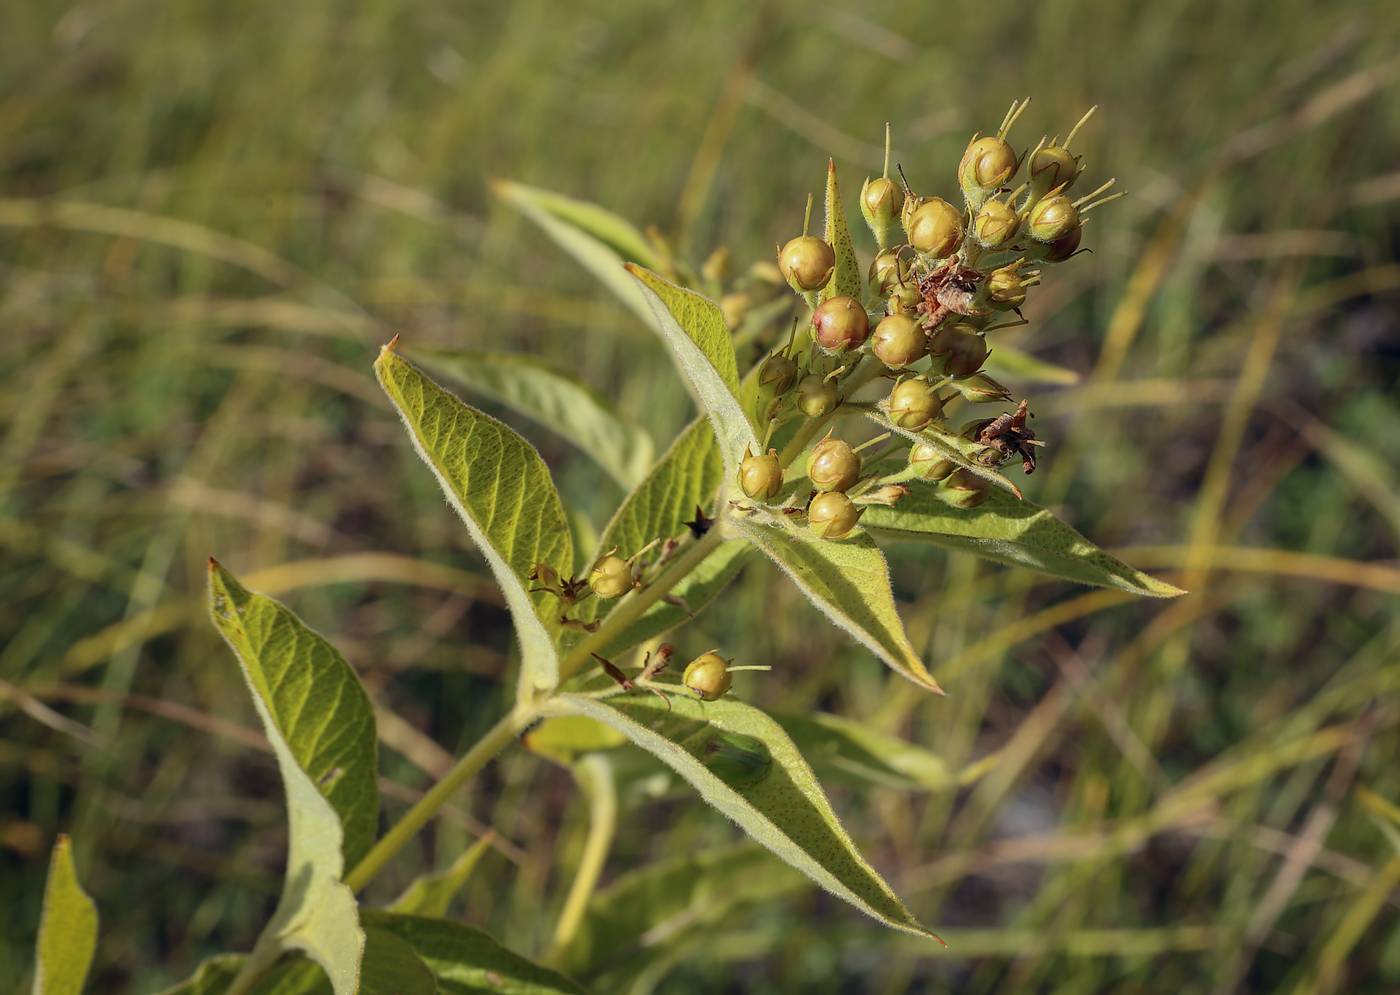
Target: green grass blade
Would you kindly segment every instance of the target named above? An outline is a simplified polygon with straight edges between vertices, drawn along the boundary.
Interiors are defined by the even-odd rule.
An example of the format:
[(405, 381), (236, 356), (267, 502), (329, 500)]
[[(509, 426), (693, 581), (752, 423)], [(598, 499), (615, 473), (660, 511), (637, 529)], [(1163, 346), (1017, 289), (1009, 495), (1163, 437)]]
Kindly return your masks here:
[(586, 995), (585, 990), (561, 974), (539, 966), (503, 947), (487, 934), (455, 921), (366, 910), (362, 913), (366, 928), (390, 934), (407, 943), (448, 992), (509, 992), (513, 995)]
[(386, 911), (430, 917), (441, 917), (445, 915), (452, 900), (459, 892), (494, 839), (494, 830), (479, 839), (462, 853), (447, 870), (440, 873), (422, 875), (414, 880), (402, 894), (386, 907)]
[(278, 908), (259, 942), (303, 950), (321, 965), (338, 995), (351, 995), (356, 989), (364, 942), (353, 892), (340, 881), (347, 857), (356, 863), (372, 845), (378, 816), (375, 721), (369, 699), (352, 668), (337, 650), (277, 601), (244, 589), (228, 571), (211, 559), (209, 585), (211, 616), (216, 628), (234, 650), (279, 765), (287, 797), (289, 832), (286, 878)]
[(718, 305), (703, 296), (670, 283), (649, 270), (629, 263), (627, 268), (643, 291), (672, 350), (710, 419), (719, 440), (727, 477), (732, 477), (747, 447), (757, 445), (753, 428), (738, 399), (739, 385), (736, 357), (731, 335)]
[(539, 359), (521, 354), (464, 350), (414, 350), (410, 351), (413, 358), (441, 371), (451, 378), (533, 420), (568, 439), (605, 469), (626, 490), (638, 485), (655, 460), (655, 445), (649, 433), (622, 414), (611, 400), (577, 378), (561, 373)]
[(77, 878), (69, 836), (60, 834), (54, 845), (45, 889), (36, 954), (36, 964), (33, 995), (80, 995), (96, 948), (98, 930), (98, 916), (95, 903), (83, 890)]
[[(667, 764), (692, 785), (706, 801), (742, 827), (754, 839), (827, 890), (889, 926), (924, 936), (932, 936), (906, 909), (890, 887), (862, 857), (840, 823), (810, 767), (779, 724), (759, 710), (729, 697), (705, 703), (682, 694), (670, 695), (667, 703), (652, 695), (616, 696), (603, 700), (576, 694), (563, 694), (549, 705), (560, 714), (579, 713), (607, 723)], [(755, 776), (724, 780), (705, 761), (721, 733), (756, 738), (767, 750), (770, 760)]]
[(984, 370), (997, 379), (1007, 379), (1022, 384), (1032, 383), (1066, 386), (1080, 383), (1080, 374), (1074, 370), (1049, 363), (1014, 347), (1004, 344), (998, 344), (989, 352)]
[(162, 991), (157, 995), (221, 995), (236, 977), (247, 959), (245, 955), (237, 954), (223, 954), (211, 957), (200, 963), (194, 974), (187, 979)]
[(529, 594), (529, 575), (538, 563), (548, 564), (564, 578), (573, 574), (572, 540), (561, 503), (547, 468), (533, 447), (510, 428), (463, 403), (387, 346), (374, 366), (382, 386), (397, 407), (420, 456), (437, 477), (446, 497), (460, 516), (503, 590), (521, 647), (522, 663), (519, 693), (524, 698), (558, 683), (558, 661), (554, 642), (560, 630), (557, 598), (547, 593)]
[(1186, 592), (1126, 565), (1093, 544), (1048, 511), (1028, 501), (1018, 500), (993, 488), (984, 502), (970, 509), (959, 508), (942, 499), (938, 488), (920, 483), (892, 507), (870, 506), (861, 524), (881, 538), (920, 541), (975, 553), (986, 558), (1085, 584), (1116, 588), (1152, 597), (1176, 597)]
[(774, 561), (791, 578), (815, 606), (904, 677), (929, 690), (943, 693), (910, 644), (894, 602), (886, 561), (869, 535), (857, 533), (831, 542), (797, 530), (783, 521), (762, 522), (755, 516), (734, 518), (734, 526)]

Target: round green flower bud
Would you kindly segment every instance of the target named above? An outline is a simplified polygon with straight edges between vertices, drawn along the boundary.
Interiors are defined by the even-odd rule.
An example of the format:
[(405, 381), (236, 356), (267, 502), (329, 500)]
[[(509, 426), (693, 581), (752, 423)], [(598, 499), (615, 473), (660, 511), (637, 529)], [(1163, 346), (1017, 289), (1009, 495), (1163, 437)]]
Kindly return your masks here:
[(741, 462), (738, 473), (738, 477), (741, 488), (747, 496), (756, 500), (770, 500), (778, 494), (783, 484), (784, 472), (779, 462), (777, 451), (771, 448), (766, 455), (748, 455)]
[(767, 773), (771, 764), (771, 754), (767, 746), (759, 739), (743, 734), (720, 732), (704, 747), (702, 761), (709, 770), (729, 785), (739, 787), (755, 783)]
[(1027, 286), (1018, 267), (1005, 267), (991, 272), (983, 287), (986, 305), (998, 311), (1006, 311), (1018, 308), (1024, 304), (1027, 298)]
[(970, 187), (984, 190), (1004, 186), (1015, 173), (1019, 165), (1018, 157), (1008, 142), (991, 135), (971, 141), (960, 163), (958, 173), (960, 184), (965, 190)]
[(988, 350), (985, 339), (973, 326), (960, 322), (945, 325), (938, 330), (928, 343), (928, 350), (933, 359), (931, 372), (954, 376), (968, 376), (980, 370), (986, 358)]
[(800, 381), (797, 388), (797, 408), (804, 414), (811, 418), (819, 418), (833, 410), (841, 403), (842, 398), (836, 386), (817, 374), (809, 374)]
[(872, 335), (872, 350), (888, 367), (896, 369), (908, 366), (924, 356), (928, 340), (925, 332), (915, 319), (906, 314), (892, 314), (880, 320)]
[(819, 305), (812, 318), (813, 339), (827, 352), (839, 352), (852, 348), (858, 348), (867, 338), (869, 331), (869, 318), (863, 306), (851, 297), (840, 296), (831, 298)]
[(1014, 210), (1004, 202), (996, 200), (990, 200), (983, 204), (974, 221), (973, 228), (973, 235), (980, 244), (989, 249), (1000, 249), (1010, 244), (1016, 237), (1020, 224), (1020, 219)]
[(1026, 221), (1026, 227), (1031, 237), (1041, 242), (1054, 242), (1068, 235), (1079, 223), (1079, 212), (1070, 199), (1061, 193), (1044, 198), (1033, 207)]
[(808, 510), (808, 524), (810, 529), (820, 537), (828, 539), (839, 539), (850, 533), (857, 523), (862, 513), (846, 495), (839, 491), (827, 491), (816, 496), (810, 504)]
[(941, 198), (934, 197), (927, 200), (911, 214), (905, 226), (910, 245), (920, 252), (935, 258), (943, 258), (951, 255), (958, 250), (964, 234), (962, 213)]
[(779, 255), (778, 266), (789, 285), (800, 292), (810, 292), (824, 287), (831, 277), (835, 263), (835, 255), (831, 246), (821, 239), (811, 236), (800, 236), (789, 241), (782, 249)]
[(775, 396), (782, 397), (792, 388), (800, 371), (796, 363), (786, 356), (777, 353), (769, 357), (764, 363), (759, 372), (759, 383)]
[(909, 279), (910, 268), (908, 262), (895, 251), (887, 249), (879, 253), (873, 261), (868, 274), (868, 280), (873, 292), (881, 298), (886, 297), (901, 283), (912, 283)]
[(869, 225), (874, 229), (884, 230), (892, 226), (896, 217), (900, 216), (905, 199), (903, 191), (898, 184), (888, 178), (880, 178), (873, 181), (867, 179), (862, 189), (860, 203), (862, 213)]
[(899, 427), (909, 430), (917, 430), (924, 427), (941, 413), (941, 403), (936, 392), (930, 388), (929, 383), (921, 378), (917, 378), (899, 382), (891, 392), (889, 399), (890, 420)]
[(948, 500), (956, 506), (962, 508), (970, 508), (980, 504), (989, 498), (992, 484), (989, 480), (974, 474), (965, 468), (959, 468), (946, 478), (944, 485), (946, 489), (945, 494)]
[(1047, 250), (1042, 257), (1043, 261), (1049, 263), (1059, 263), (1067, 260), (1079, 249), (1082, 238), (1082, 226), (1077, 226), (1064, 235), (1048, 244)]
[(846, 441), (835, 438), (827, 438), (815, 446), (809, 455), (807, 463), (808, 476), (814, 486), (821, 491), (846, 491), (859, 480), (861, 469), (861, 458)]
[(715, 652), (710, 651), (692, 661), (686, 668), (683, 674), (682, 681), (687, 690), (698, 699), (706, 701), (715, 701), (727, 693), (732, 684), (732, 677), (727, 670), (732, 661), (726, 661)]
[(622, 595), (631, 589), (633, 585), (631, 567), (626, 560), (614, 554), (608, 554), (599, 560), (589, 575), (589, 585), (599, 598), (609, 599)]
[(915, 310), (922, 299), (922, 295), (915, 280), (907, 280), (895, 285), (888, 296), (889, 306), (892, 313), (909, 312)]
[(909, 464), (921, 478), (931, 481), (938, 481), (947, 477), (959, 468), (959, 464), (949, 459), (936, 447), (928, 443), (918, 443), (911, 448), (909, 456)]
[(1070, 154), (1067, 149), (1057, 146), (1049, 146), (1038, 150), (1031, 156), (1028, 169), (1030, 175), (1032, 195), (1033, 199), (1039, 199), (1063, 184), (1065, 190), (1074, 183), (1080, 172), (1079, 163), (1080, 157)]

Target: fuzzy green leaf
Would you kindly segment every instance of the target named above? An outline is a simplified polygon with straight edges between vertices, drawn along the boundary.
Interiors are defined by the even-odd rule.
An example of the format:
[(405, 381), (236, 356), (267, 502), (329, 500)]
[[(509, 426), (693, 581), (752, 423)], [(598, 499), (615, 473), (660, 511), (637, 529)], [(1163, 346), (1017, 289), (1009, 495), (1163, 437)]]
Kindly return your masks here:
[(513, 995), (587, 995), (583, 989), (563, 975), (539, 966), (506, 949), (485, 933), (454, 921), (366, 910), (362, 913), (366, 928), (388, 933), (408, 943), (436, 978), (442, 991), (456, 993), (509, 993)]
[[(810, 880), (757, 846), (747, 843), (694, 854), (686, 853), (625, 873), (591, 899), (567, 958), (570, 972), (584, 978), (606, 970), (605, 978), (616, 983), (623, 974), (631, 976), (674, 946), (674, 939), (732, 922), (736, 912), (752, 904), (769, 904), (782, 895), (810, 887)], [(623, 985), (611, 982), (605, 990), (623, 990)]]
[(484, 395), (549, 428), (575, 444), (608, 472), (625, 489), (631, 489), (643, 478), (655, 459), (655, 448), (651, 435), (624, 416), (609, 399), (579, 379), (555, 370), (534, 356), (485, 351), (414, 349), (412, 356)]
[(837, 540), (824, 540), (795, 527), (779, 517), (756, 514), (734, 518), (733, 526), (769, 556), (826, 616), (885, 661), (896, 672), (928, 690), (943, 693), (909, 642), (895, 605), (885, 559), (869, 536), (858, 532)]
[(547, 593), (529, 594), (529, 574), (542, 562), (567, 578), (573, 571), (572, 540), (563, 508), (547, 468), (531, 445), (504, 424), (463, 403), (393, 351), (392, 345), (383, 350), (374, 367), (382, 386), (397, 407), (420, 456), (434, 472), (448, 500), (457, 511), (502, 589), (521, 645), (522, 663), (518, 694), (524, 699), (558, 684), (558, 662), (554, 643), (560, 631), (557, 598)]
[(499, 197), (518, 209), (542, 228), (551, 239), (592, 274), (650, 327), (657, 328), (657, 320), (644, 295), (623, 269), (622, 263), (635, 262), (655, 270), (661, 263), (643, 237), (630, 223), (596, 205), (509, 181), (496, 181), (492, 187)]
[(33, 995), (80, 995), (96, 948), (98, 930), (98, 916), (95, 903), (82, 889), (76, 874), (69, 837), (60, 833), (54, 845), (45, 888), (37, 945)]
[(805, 715), (773, 714), (774, 718), (785, 730), (823, 780), (841, 780), (849, 783), (878, 785), (904, 790), (943, 789), (956, 785), (956, 779), (939, 755), (895, 736), (875, 730), (861, 722), (823, 712), (813, 712)]
[(373, 927), (365, 929), (366, 939), (364, 960), (358, 995), (435, 995), (438, 987), (433, 973), (415, 951), (412, 945), (393, 933)]
[(695, 292), (676, 286), (652, 272), (634, 264), (628, 264), (627, 268), (645, 295), (669, 344), (710, 419), (719, 442), (727, 477), (732, 478), (748, 446), (757, 446), (753, 428), (738, 399), (739, 383), (736, 358), (731, 335), (718, 305)]
[(462, 853), (446, 871), (418, 876), (396, 900), (386, 907), (387, 911), (398, 913), (431, 917), (441, 917), (445, 915), (452, 900), (459, 892), (492, 842), (494, 835), (494, 830), (479, 839)]
[(944, 457), (964, 468), (974, 475), (991, 481), (999, 487), (1011, 493), (1019, 500), (1022, 496), (1019, 487), (997, 470), (984, 464), (976, 457), (976, 453), (985, 451), (989, 448), (948, 433), (942, 426), (934, 425), (920, 431), (912, 431), (899, 427), (889, 420), (887, 411), (888, 398), (879, 402), (880, 408), (865, 412), (870, 419), (892, 433), (900, 435), (916, 443), (925, 442), (937, 448)]
[(379, 815), (376, 770), (377, 735), (372, 706), (355, 673), (338, 651), (276, 600), (244, 589), (222, 565), (210, 560), (210, 612), (215, 626), (234, 651), (277, 759), (286, 792), (289, 824), (286, 876), (278, 907), (258, 942), (304, 951), (326, 971), (337, 995), (354, 995), (364, 943), (353, 892), (340, 881), (347, 857), (356, 863), (372, 845)]
[[(742, 827), (746, 833), (827, 890), (889, 926), (924, 936), (931, 936), (906, 909), (889, 886), (861, 856), (840, 823), (810, 768), (781, 726), (761, 711), (729, 697), (705, 703), (682, 693), (669, 695), (669, 705), (653, 695), (615, 696), (603, 700), (566, 692), (547, 705), (553, 714), (583, 714), (607, 723), (667, 764), (692, 785), (706, 801)], [(758, 739), (771, 758), (757, 777), (726, 781), (712, 771), (705, 761), (722, 733)]]
[(829, 161), (829, 167), (825, 198), (826, 214), (825, 239), (831, 246), (835, 255), (835, 267), (831, 278), (821, 292), (820, 299), (826, 300), (836, 296), (850, 297), (858, 302), (863, 299), (861, 268), (853, 244), (841, 201), (841, 195), (833, 159)]
[(999, 344), (990, 351), (984, 369), (995, 378), (1012, 380), (1022, 384), (1031, 383), (1061, 385), (1077, 384), (1081, 379), (1079, 373), (1071, 369), (1049, 363), (1009, 345)]
[(957, 508), (942, 498), (940, 488), (919, 484), (893, 507), (871, 507), (861, 521), (873, 534), (886, 538), (920, 541), (974, 553), (993, 560), (1085, 584), (1117, 588), (1137, 594), (1158, 597), (1175, 597), (1186, 592), (1134, 569), (1094, 545), (1047, 510), (994, 489), (988, 492), (988, 500), (970, 509)]
[(222, 995), (240, 971), (247, 958), (240, 954), (224, 954), (211, 957), (200, 963), (194, 974), (185, 980), (162, 991), (157, 995)]

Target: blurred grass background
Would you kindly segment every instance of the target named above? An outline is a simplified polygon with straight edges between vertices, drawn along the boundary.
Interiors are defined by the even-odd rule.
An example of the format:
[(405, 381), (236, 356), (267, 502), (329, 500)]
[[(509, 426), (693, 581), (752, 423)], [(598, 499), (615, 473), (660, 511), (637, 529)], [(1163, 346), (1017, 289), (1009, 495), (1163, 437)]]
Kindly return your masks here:
[[(371, 357), (396, 332), (421, 345), (499, 348), (542, 355), (611, 394), (664, 445), (691, 414), (690, 398), (654, 337), (523, 219), (492, 200), (486, 181), (504, 177), (584, 198), (661, 229), (697, 258), (723, 243), (741, 269), (799, 231), (803, 204), (834, 155), (853, 211), (860, 178), (878, 170), (885, 121), (915, 188), (951, 197), (957, 160), (972, 131), (994, 129), (1013, 97), (1035, 98), (1012, 137), (1025, 146), (1101, 107), (1079, 140), (1093, 184), (1113, 174), (1133, 196), (1093, 215), (1089, 255), (1050, 274), (1016, 343), (1083, 376), (1076, 386), (1027, 390), (1049, 448), (1026, 493), (1128, 560), (1192, 590), (1174, 603), (1142, 603), (923, 548), (890, 551), (906, 622), (950, 696), (930, 699), (835, 634), (773, 570), (758, 562), (679, 641), (683, 653), (718, 645), (775, 670), (738, 688), (761, 706), (838, 711), (930, 747), (955, 770), (994, 755), (974, 784), (940, 793), (832, 785), (837, 810), (913, 911), (950, 941), (947, 953), (883, 930), (807, 888), (731, 912), (673, 955), (661, 992), (1391, 992), (1400, 981), (1400, 863), (1385, 802), (1400, 800), (1396, 593), (1400, 242), (1400, 12), (1391, 0), (997, 4), (516, 3), (7, 0), (0, 15), (0, 903), (0, 991), (28, 978), (50, 841), (67, 830), (104, 918), (90, 991), (154, 992), (220, 949), (248, 949), (278, 893), (285, 832), (279, 783), (233, 661), (201, 613), (205, 556), (216, 555), (253, 586), (281, 596), (343, 649), (383, 707), (385, 808), (396, 813), (510, 700), (511, 638), (500, 597), (373, 384)], [(581, 847), (587, 814), (566, 771), (513, 749), (369, 893), (382, 901), (422, 868), (449, 862), (487, 824), (503, 837), (467, 889), (462, 915), (527, 955), (544, 950)], [(736, 830), (682, 791), (628, 797), (606, 876), (734, 840)], [(601, 527), (622, 493), (563, 441), (513, 419), (546, 456), (572, 509)]]

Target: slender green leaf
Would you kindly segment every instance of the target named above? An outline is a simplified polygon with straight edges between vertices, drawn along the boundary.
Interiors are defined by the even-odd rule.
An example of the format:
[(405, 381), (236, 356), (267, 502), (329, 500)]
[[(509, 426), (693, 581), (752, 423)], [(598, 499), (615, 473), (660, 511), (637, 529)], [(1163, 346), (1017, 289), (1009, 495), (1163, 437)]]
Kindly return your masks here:
[[(593, 897), (569, 952), (568, 965), (571, 973), (587, 978), (604, 970), (609, 982), (618, 982), (622, 974), (632, 975), (668, 951), (677, 935), (704, 931), (721, 923), (730, 924), (741, 908), (758, 903), (769, 904), (782, 895), (810, 887), (810, 880), (757, 846), (747, 843), (694, 854), (688, 852), (626, 873)], [(621, 984), (610, 983), (605, 990), (621, 990)]]
[(770, 557), (826, 616), (885, 661), (892, 669), (920, 686), (942, 693), (909, 641), (895, 605), (885, 559), (868, 535), (857, 532), (835, 541), (820, 539), (777, 516), (757, 513), (734, 519), (734, 526)]
[(159, 995), (221, 995), (238, 974), (247, 958), (240, 954), (224, 954), (209, 958), (202, 962), (191, 977), (162, 991)]
[(995, 378), (1013, 380), (1022, 384), (1028, 383), (1062, 385), (1073, 385), (1080, 381), (1080, 374), (1073, 370), (1043, 361), (1017, 348), (1004, 344), (998, 344), (990, 351), (984, 369)]
[(492, 186), (498, 196), (518, 209), (542, 228), (551, 239), (592, 274), (650, 327), (657, 328), (657, 320), (644, 295), (623, 269), (623, 262), (635, 262), (654, 270), (661, 262), (631, 224), (595, 205), (510, 181), (497, 181)]
[(227, 570), (210, 560), (210, 610), (214, 624), (234, 650), (279, 765), (287, 797), (289, 832), (286, 878), (277, 909), (259, 942), (305, 951), (325, 969), (337, 995), (352, 995), (356, 988), (364, 940), (352, 891), (340, 881), (346, 856), (357, 862), (372, 845), (378, 813), (375, 721), (369, 699), (352, 668), (333, 647), (274, 599), (245, 590)]
[(892, 507), (871, 507), (861, 521), (871, 533), (884, 538), (920, 541), (974, 553), (990, 559), (1085, 584), (1117, 588), (1138, 594), (1159, 597), (1175, 597), (1186, 592), (1134, 569), (1094, 545), (1047, 510), (1028, 501), (1017, 500), (993, 488), (985, 501), (970, 509), (957, 508), (942, 498), (940, 488), (920, 484)]
[(943, 789), (956, 785), (957, 780), (937, 754), (892, 735), (875, 730), (858, 721), (822, 712), (813, 712), (805, 715), (775, 713), (773, 717), (785, 730), (823, 780), (841, 780), (849, 783), (873, 784), (900, 789)]
[(454, 921), (364, 910), (363, 918), (367, 927), (389, 933), (408, 943), (436, 978), (442, 991), (454, 993), (509, 993), (513, 995), (586, 995), (585, 990), (563, 975), (539, 966), (506, 949), (485, 933)]
[(365, 930), (366, 938), (364, 961), (358, 995), (435, 995), (438, 987), (433, 973), (415, 951), (412, 945), (393, 933), (372, 927)]
[[(839, 822), (811, 769), (780, 725), (760, 711), (730, 697), (707, 703), (675, 693), (664, 702), (654, 695), (618, 696), (602, 699), (565, 692), (546, 706), (556, 714), (583, 714), (614, 726), (639, 746), (658, 757), (695, 787), (704, 799), (742, 827), (754, 839), (827, 890), (891, 927), (930, 937), (884, 881), (861, 856)], [(730, 763), (720, 768), (715, 759), (724, 756), (715, 747), (736, 741), (756, 744), (747, 751), (757, 758), (763, 750), (768, 757), (739, 778)]]
[(396, 900), (386, 907), (387, 911), (398, 913), (434, 917), (444, 917), (452, 900), (459, 892), (494, 839), (494, 830), (484, 835), (462, 853), (446, 871), (418, 876)]
[(83, 890), (77, 878), (69, 836), (60, 834), (53, 847), (45, 890), (37, 945), (33, 995), (80, 995), (96, 948), (98, 930), (98, 916), (95, 903)]
[[(569, 768), (581, 754), (614, 748), (628, 742), (624, 735), (609, 726), (581, 715), (564, 715), (545, 720), (522, 737), (523, 746), (535, 753), (548, 758)], [(390, 911), (413, 912), (415, 910), (394, 908)]]
[(620, 413), (611, 400), (576, 378), (555, 370), (534, 356), (485, 351), (414, 349), (411, 355), (480, 393), (507, 406), (567, 438), (602, 466), (625, 489), (631, 489), (643, 478), (655, 459), (655, 448), (651, 436)]
[(512, 429), (463, 403), (393, 351), (392, 344), (383, 350), (374, 367), (382, 386), (398, 409), (419, 454), (436, 475), (443, 490), (493, 571), (511, 612), (523, 655), (519, 693), (523, 698), (556, 685), (559, 679), (555, 640), (560, 631), (558, 600), (548, 593), (528, 593), (530, 573), (542, 562), (567, 578), (573, 570), (572, 540), (560, 500), (547, 468), (535, 450)]
[(964, 468), (975, 475), (991, 481), (999, 487), (1010, 492), (1019, 500), (1022, 496), (1019, 487), (997, 470), (984, 464), (977, 458), (977, 454), (989, 448), (949, 433), (942, 426), (934, 425), (920, 431), (912, 431), (899, 427), (889, 420), (887, 412), (888, 399), (880, 402), (880, 409), (866, 412), (867, 416), (888, 431), (902, 436), (916, 443), (926, 442), (938, 449), (944, 457)]
[(826, 213), (825, 240), (832, 246), (835, 256), (835, 266), (832, 276), (820, 294), (820, 299), (825, 300), (837, 296), (850, 297), (859, 302), (863, 299), (861, 270), (844, 213), (834, 160), (830, 160), (825, 198)]
[(666, 338), (710, 419), (719, 442), (727, 477), (732, 478), (745, 451), (751, 446), (757, 446), (754, 430), (738, 399), (739, 383), (736, 358), (731, 336), (719, 306), (701, 295), (675, 285), (639, 266), (630, 263), (627, 268), (643, 291)]

